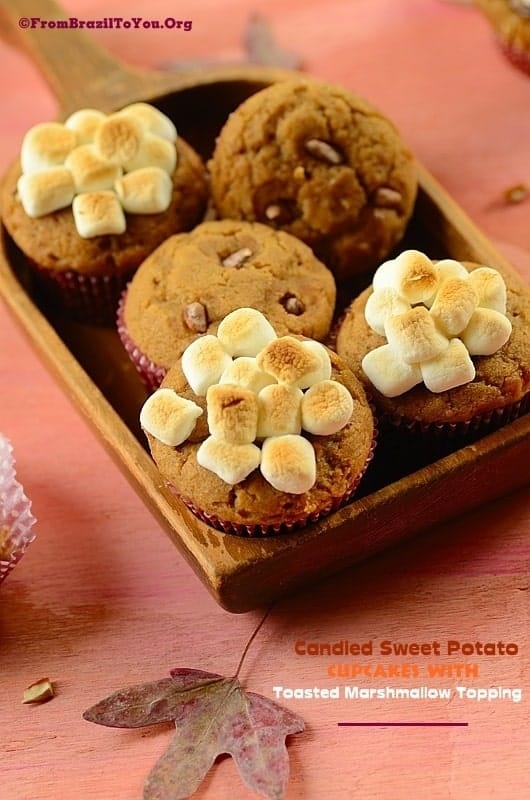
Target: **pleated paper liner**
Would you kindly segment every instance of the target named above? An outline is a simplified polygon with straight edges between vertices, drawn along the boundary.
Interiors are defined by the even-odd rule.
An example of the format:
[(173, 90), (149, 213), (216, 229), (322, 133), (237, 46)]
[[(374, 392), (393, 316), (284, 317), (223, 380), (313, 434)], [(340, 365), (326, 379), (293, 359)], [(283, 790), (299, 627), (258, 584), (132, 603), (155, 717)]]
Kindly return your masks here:
[(31, 511), (31, 504), (26, 496), (22, 487), (16, 478), (12, 447), (9, 441), (0, 433), (0, 583), (20, 560), (35, 537), (32, 527), (36, 521)]
[(129, 334), (124, 319), (124, 310), (127, 293), (126, 288), (122, 293), (119, 300), (116, 321), (118, 335), (129, 357), (136, 369), (143, 383), (149, 392), (153, 392), (158, 389), (166, 373), (166, 369), (156, 364), (138, 347)]

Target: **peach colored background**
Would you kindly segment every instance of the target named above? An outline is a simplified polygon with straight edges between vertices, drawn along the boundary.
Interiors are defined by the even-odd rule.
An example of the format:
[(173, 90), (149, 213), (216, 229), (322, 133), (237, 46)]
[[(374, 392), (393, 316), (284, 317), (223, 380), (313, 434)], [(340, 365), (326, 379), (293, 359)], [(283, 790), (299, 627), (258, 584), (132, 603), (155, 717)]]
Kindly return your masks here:
[[(187, 666), (230, 673), (261, 611), (236, 617), (220, 610), (118, 472), (98, 442), (41, 365), (5, 311), (0, 306), (0, 430), (13, 440), (19, 475), (33, 501), (39, 536), (19, 566), (0, 588), (0, 736), (2, 800), (138, 799), (144, 778), (169, 741), (170, 725), (139, 731), (109, 730), (82, 722), (81, 713), (89, 705), (120, 686), (161, 677), (173, 666)], [(524, 702), (475, 703), (471, 701), (284, 701), (307, 720), (307, 732), (290, 740), (291, 774), (287, 800), (347, 799), (404, 800), (413, 797), (442, 800), (530, 798), (529, 649), (530, 506), (528, 489), (505, 498), (283, 602), (274, 610), (249, 654), (242, 676), (251, 689), (272, 697), (272, 686), (333, 686), (325, 671), (330, 659), (296, 656), (293, 650), (296, 639), (365, 641), (502, 640), (519, 644), (519, 656), (471, 658), (482, 674), (467, 685), (521, 687)], [(519, 269), (530, 279), (530, 200), (513, 207), (501, 202), (504, 188), (530, 179), (530, 81), (503, 61), (484, 22), (471, 7), (432, 0), (193, 0), (184, 1), (64, 0), (68, 11), (84, 18), (122, 14), (193, 19), (193, 31), (94, 31), (102, 45), (131, 63), (154, 65), (179, 58), (241, 58), (240, 40), (251, 10), (266, 12), (280, 41), (302, 55), (310, 72), (363, 93), (396, 121), (416, 154)], [(1, 167), (14, 158), (26, 127), (54, 115), (54, 101), (30, 65), (19, 54), (0, 43), (2, 98)], [(196, 797), (220, 800), (255, 797), (241, 783), (230, 758), (215, 765)], [(337, 728), (339, 720), (469, 721), (469, 728)], [(45, 673), (57, 683), (57, 698), (42, 707), (21, 706), (22, 688)], [(460, 681), (424, 679), (415, 683), (446, 687)], [(372, 685), (410, 685), (405, 681), (378, 681)]]

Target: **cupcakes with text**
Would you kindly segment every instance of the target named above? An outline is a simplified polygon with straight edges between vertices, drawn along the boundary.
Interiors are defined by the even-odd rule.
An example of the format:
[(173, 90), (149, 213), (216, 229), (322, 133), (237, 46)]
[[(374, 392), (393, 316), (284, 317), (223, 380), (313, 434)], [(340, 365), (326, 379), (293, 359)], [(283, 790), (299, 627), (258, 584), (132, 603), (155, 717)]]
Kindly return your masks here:
[(3, 189), (2, 214), (4, 225), (25, 259), (45, 302), (78, 321), (111, 324), (114, 320), (120, 294), (142, 261), (168, 236), (191, 228), (202, 219), (208, 196), (204, 166), (195, 151), (178, 136), (173, 122), (153, 106), (138, 102), (108, 116), (95, 109), (80, 109), (63, 122), (45, 122), (32, 127), (24, 137), (19, 160), (8, 171)]
[(314, 340), (291, 336), (278, 336), (269, 321), (255, 309), (241, 308), (229, 313), (220, 323), (216, 335), (206, 335), (194, 341), (183, 353), (181, 361), (168, 372), (160, 388), (149, 397), (141, 411), (140, 422), (148, 437), (151, 453), (165, 481), (196, 515), (219, 530), (247, 537), (283, 533), (308, 524), (337, 509), (352, 497), (372, 457), (375, 444), (375, 423), (362, 386), (338, 356)]

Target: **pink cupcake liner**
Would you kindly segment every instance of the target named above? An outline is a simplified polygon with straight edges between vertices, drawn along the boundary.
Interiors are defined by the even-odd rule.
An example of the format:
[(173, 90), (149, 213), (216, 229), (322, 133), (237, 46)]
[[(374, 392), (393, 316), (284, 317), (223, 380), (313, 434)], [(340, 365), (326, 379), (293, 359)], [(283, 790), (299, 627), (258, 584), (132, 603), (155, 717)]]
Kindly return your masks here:
[(91, 324), (109, 326), (114, 324), (119, 299), (122, 292), (132, 275), (131, 270), (123, 274), (101, 275), (85, 275), (72, 270), (60, 271), (43, 268), (31, 261), (37, 276), (39, 287), (43, 294), (46, 302), (59, 310), (74, 321)]
[(167, 486), (189, 509), (197, 517), (212, 527), (224, 533), (231, 534), (242, 537), (266, 537), (286, 534), (316, 522), (343, 507), (352, 499), (360, 484), (374, 456), (377, 442), (378, 430), (374, 425), (374, 434), (369, 452), (363, 468), (345, 494), (332, 500), (327, 506), (306, 516), (273, 525), (244, 525), (225, 520), (200, 508), (190, 499), (181, 494), (174, 485), (168, 482)]
[(15, 472), (12, 447), (9, 441), (0, 434), (0, 583), (19, 561), (35, 537), (31, 529), (36, 520), (31, 511), (31, 504), (25, 494), (21, 485), (17, 482)]
[(454, 444), (476, 436), (485, 435), (511, 422), (526, 412), (530, 409), (530, 392), (520, 400), (502, 408), (496, 409), (481, 415), (476, 415), (469, 420), (455, 423), (423, 423), (416, 420), (411, 421), (399, 416), (394, 416), (386, 413), (380, 414), (380, 422), (389, 425), (395, 429), (432, 441), (448, 441)]
[(138, 347), (130, 336), (127, 330), (124, 319), (124, 310), (127, 293), (127, 288), (122, 293), (119, 300), (116, 321), (118, 335), (130, 359), (138, 372), (143, 383), (151, 393), (158, 389), (167, 371), (167, 369), (156, 364), (144, 353)]

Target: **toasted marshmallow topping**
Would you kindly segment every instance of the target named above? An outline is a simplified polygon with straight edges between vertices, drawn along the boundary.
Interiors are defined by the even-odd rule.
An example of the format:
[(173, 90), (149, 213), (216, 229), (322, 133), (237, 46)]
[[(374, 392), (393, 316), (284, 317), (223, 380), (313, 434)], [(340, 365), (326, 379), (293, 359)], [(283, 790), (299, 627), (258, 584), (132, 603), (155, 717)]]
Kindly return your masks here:
[[(398, 396), (423, 380), (429, 390), (435, 392), (445, 391), (475, 379), (475, 370), (469, 355), (491, 355), (506, 343), (511, 333), (511, 324), (506, 315), (506, 286), (499, 271), (482, 266), (470, 272), (457, 260), (446, 259), (433, 264), (419, 251), (406, 251), (395, 259), (382, 264), (373, 277), (373, 291), (365, 305), (365, 317), (368, 324), (377, 334), (386, 336), (388, 344), (377, 348), (364, 357), (362, 369), (379, 392), (389, 397)], [(409, 310), (403, 310), (403, 304), (409, 303)], [(462, 347), (468, 353), (465, 358)]]
[(37, 218), (70, 205), (74, 196), (74, 183), (70, 172), (63, 167), (54, 167), (42, 171), (25, 174), (20, 177), (17, 184), (18, 194), (26, 214), (32, 218)]
[(242, 481), (260, 465), (261, 450), (255, 444), (234, 444), (209, 436), (200, 446), (197, 452), (197, 460), (200, 466), (211, 471), (226, 483), (233, 485)]
[(475, 376), (475, 368), (466, 347), (460, 339), (454, 338), (450, 342), (448, 347), (437, 357), (421, 364), (421, 373), (424, 384), (431, 392), (440, 393), (472, 381)]
[(223, 372), (218, 383), (224, 384), (228, 383), (238, 385), (257, 394), (262, 389), (269, 384), (273, 384), (274, 380), (271, 376), (260, 370), (256, 363), (256, 359), (249, 357), (240, 357), (233, 360)]
[(231, 384), (217, 384), (209, 387), (206, 396), (207, 405), (208, 425), (211, 435), (216, 438), (232, 444), (245, 444), (252, 443), (256, 437), (258, 420), (258, 400), (255, 393)]
[(304, 347), (300, 341), (290, 336), (285, 336), (269, 342), (257, 356), (257, 364), (262, 370), (271, 375), (280, 383), (295, 385), (301, 388), (306, 388), (311, 384), (313, 377), (322, 367), (321, 360), (317, 354), (309, 349)]
[(470, 320), (469, 324), (461, 335), (462, 340), (471, 355), (491, 355), (503, 346), (508, 340), (512, 331), (512, 326), (510, 320), (499, 312), (489, 308), (477, 308)]
[(127, 106), (118, 113), (126, 114), (135, 118), (145, 130), (170, 142), (175, 142), (177, 138), (177, 131), (174, 125), (170, 119), (156, 108), (148, 104), (139, 102)]
[(289, 434), (300, 434), (302, 429), (301, 408), (303, 393), (299, 388), (276, 383), (265, 387), (258, 393), (258, 417), (257, 438), (264, 438)]
[(89, 192), (108, 189), (112, 189), (115, 182), (122, 174), (122, 170), (120, 166), (111, 163), (100, 156), (94, 145), (90, 144), (84, 144), (71, 151), (65, 161), (65, 167), (70, 170), (75, 186), (76, 193)]
[(147, 167), (157, 167), (170, 175), (174, 172), (177, 162), (177, 153), (174, 144), (158, 136), (153, 135), (149, 133), (145, 133), (134, 156), (130, 159), (124, 161), (124, 167), (125, 171), (130, 172)]
[(158, 167), (146, 167), (133, 171), (115, 181), (115, 189), (125, 211), (134, 214), (156, 214), (167, 210), (171, 202), (173, 184), (168, 174)]
[[(307, 432), (323, 436), (338, 432), (350, 421), (354, 406), (350, 393), (343, 385), (330, 379), (332, 367), (329, 351), (318, 342), (287, 337), (279, 338), (264, 316), (253, 309), (243, 308), (231, 313), (219, 324), (217, 337), (210, 334), (199, 337), (186, 348), (181, 359), (181, 367), (190, 387), (198, 396), (206, 396), (207, 420), (210, 435), (200, 446), (197, 453), (198, 463), (231, 485), (243, 480), (261, 463), (262, 476), (280, 491), (297, 494), (309, 491), (316, 481), (316, 457), (312, 444), (301, 435), (303, 427)], [(225, 348), (237, 352), (244, 343), (246, 334), (253, 336), (252, 351), (256, 350), (258, 338), (263, 344), (255, 356), (239, 356), (233, 360)], [(261, 450), (253, 443), (262, 439)]]
[(77, 140), (78, 144), (88, 144), (93, 142), (97, 130), (101, 124), (106, 119), (106, 115), (102, 112), (95, 109), (82, 109), (75, 112), (68, 117), (65, 122), (65, 127), (75, 132), (77, 136)]
[(345, 386), (333, 380), (326, 380), (311, 386), (303, 396), (301, 409), (302, 413), (302, 427), (310, 433), (318, 435), (331, 435), (336, 433), (347, 425), (353, 415), (353, 398)]
[(417, 306), (406, 312), (386, 319), (385, 331), (388, 342), (402, 360), (410, 364), (416, 363), (436, 357), (448, 346), (448, 340), (437, 331), (433, 317), (425, 307)]
[(390, 398), (398, 396), (408, 391), (423, 380), (419, 364), (408, 364), (399, 358), (398, 353), (387, 343), (367, 353), (364, 357), (361, 365), (363, 370), (375, 388), (383, 395)]
[[(93, 232), (99, 229), (105, 233), (124, 233), (126, 221), (122, 209), (131, 214), (160, 214), (168, 209), (172, 200), (173, 187), (171, 177), (177, 164), (176, 131), (172, 122), (155, 108), (139, 102), (109, 116), (94, 109), (82, 109), (69, 116), (64, 125), (57, 123), (42, 123), (29, 130), (24, 138), (21, 149), (22, 176), (18, 193), (25, 211), (31, 217), (41, 216), (71, 205), (75, 197), (96, 192), (112, 192), (120, 207), (118, 212), (114, 207), (110, 211), (111, 217), (106, 225), (100, 220), (95, 225), (92, 212), (87, 225), (84, 214), (73, 212), (74, 220), (80, 236), (86, 238), (104, 234)], [(73, 193), (65, 189), (66, 182), (63, 178), (58, 189), (58, 176), (34, 183), (25, 179), (34, 172), (48, 171), (59, 166), (69, 172)], [(93, 206), (93, 199), (76, 202), (76, 209)], [(121, 178), (124, 171), (129, 174)]]
[(59, 166), (63, 164), (67, 156), (77, 143), (76, 133), (56, 121), (47, 123), (40, 123), (29, 130), (24, 137), (21, 148), (21, 165), (23, 173), (29, 173), (55, 166)]
[(142, 429), (149, 433), (162, 442), (170, 446), (178, 446), (190, 436), (196, 424), (197, 419), (203, 412), (201, 408), (193, 402), (181, 397), (170, 388), (159, 388), (146, 401), (141, 409), (140, 422)]
[(126, 220), (121, 206), (114, 192), (110, 191), (100, 191), (98, 192), (88, 192), (77, 195), (73, 200), (72, 209), (77, 231), (82, 238), (92, 238), (98, 236), (110, 234), (122, 234), (126, 228)]
[(235, 310), (227, 315), (218, 326), (217, 336), (226, 351), (235, 357), (240, 356), (255, 357), (266, 344), (277, 337), (272, 326), (262, 313), (252, 308), (241, 308)]
[(181, 362), (182, 369), (188, 383), (197, 396), (205, 396), (209, 387), (218, 383), (223, 372), (231, 363), (231, 358), (224, 349), (216, 336), (206, 335), (197, 339), (188, 346), (182, 355)]
[(301, 494), (310, 490), (316, 482), (316, 458), (314, 449), (310, 442), (302, 436), (292, 435), (286, 435), (268, 438), (263, 443), (261, 454), (260, 470), (265, 479), (278, 491), (294, 494)]

